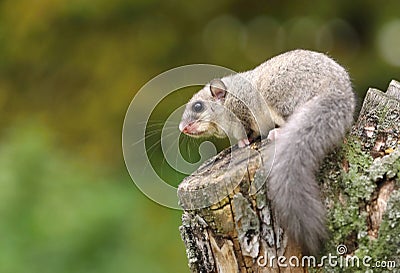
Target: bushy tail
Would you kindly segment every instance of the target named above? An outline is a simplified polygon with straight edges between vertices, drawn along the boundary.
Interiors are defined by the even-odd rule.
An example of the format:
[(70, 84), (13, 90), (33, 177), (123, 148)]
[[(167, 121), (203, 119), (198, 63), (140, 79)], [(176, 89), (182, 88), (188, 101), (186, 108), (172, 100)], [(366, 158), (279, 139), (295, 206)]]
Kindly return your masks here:
[(327, 236), (325, 220), (325, 210), (321, 200), (319, 188), (315, 176), (321, 162), (328, 152), (341, 142), (346, 132), (352, 124), (355, 101), (353, 93), (349, 90), (337, 91), (319, 95), (306, 103), (292, 114), (285, 125), (280, 130), (275, 141), (275, 145), (271, 145), (271, 152), (276, 154), (266, 165), (272, 167), (269, 177), (269, 187), (268, 194), (272, 202), (277, 217), (291, 239), (295, 241), (302, 249), (304, 255), (318, 254)]

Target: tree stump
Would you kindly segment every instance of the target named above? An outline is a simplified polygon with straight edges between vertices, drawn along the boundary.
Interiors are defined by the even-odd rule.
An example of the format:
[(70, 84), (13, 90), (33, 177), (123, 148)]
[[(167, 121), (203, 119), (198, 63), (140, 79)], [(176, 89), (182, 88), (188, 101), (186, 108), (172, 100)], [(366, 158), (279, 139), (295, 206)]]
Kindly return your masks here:
[[(180, 230), (182, 238), (185, 244), (191, 272), (207, 273), (212, 272), (292, 272), (296, 273), (313, 271), (322, 272), (355, 272), (353, 268), (336, 268), (326, 264), (319, 264), (306, 256), (302, 257), (300, 250), (279, 225), (279, 216), (272, 213), (270, 201), (266, 197), (267, 186), (263, 184), (256, 193), (252, 194), (252, 187), (265, 179), (265, 175), (260, 168), (268, 155), (265, 151), (269, 141), (264, 140), (244, 149), (239, 149), (235, 146), (227, 149), (205, 163), (194, 173), (183, 180), (178, 189), (178, 195), (181, 205), (184, 210)], [(328, 156), (324, 161), (317, 176), (320, 182), (322, 196), (328, 212), (328, 220), (327, 225), (331, 233), (331, 239), (327, 243), (325, 252), (346, 257), (360, 257), (368, 255), (377, 260), (395, 261), (400, 267), (400, 194), (399, 190), (400, 162), (400, 83), (392, 81), (386, 93), (373, 89), (368, 91), (358, 120), (345, 140), (343, 145)], [(339, 252), (339, 246), (345, 247), (345, 251)], [(384, 269), (373, 272), (388, 272)]]

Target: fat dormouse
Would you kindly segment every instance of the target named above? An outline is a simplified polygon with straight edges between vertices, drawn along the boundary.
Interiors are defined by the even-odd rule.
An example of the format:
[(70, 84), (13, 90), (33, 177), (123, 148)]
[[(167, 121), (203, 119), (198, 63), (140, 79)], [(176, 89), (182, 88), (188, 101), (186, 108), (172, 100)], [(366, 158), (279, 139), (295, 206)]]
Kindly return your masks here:
[(271, 58), (252, 70), (212, 80), (193, 96), (186, 106), (179, 128), (183, 133), (195, 137), (215, 136), (219, 137), (232, 136), (238, 140), (239, 147), (243, 148), (259, 136), (271, 138), (275, 145), (271, 145), (270, 153), (276, 155), (264, 165), (272, 166), (268, 179), (268, 196), (272, 203), (275, 213), (291, 238), (302, 248), (303, 254), (318, 254), (327, 236), (325, 221), (325, 213), (315, 175), (321, 162), (328, 152), (341, 143), (347, 130), (351, 127), (356, 102), (349, 76), (344, 68), (325, 54), (306, 50), (293, 50)]

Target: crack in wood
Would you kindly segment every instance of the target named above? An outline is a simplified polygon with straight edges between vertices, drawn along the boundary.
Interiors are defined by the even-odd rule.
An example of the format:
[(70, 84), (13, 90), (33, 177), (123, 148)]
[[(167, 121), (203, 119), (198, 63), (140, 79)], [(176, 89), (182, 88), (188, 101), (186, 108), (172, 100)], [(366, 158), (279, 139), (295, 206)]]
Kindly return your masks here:
[(373, 199), (367, 204), (366, 209), (369, 215), (368, 218), (368, 233), (370, 237), (375, 239), (378, 237), (380, 225), (381, 225), (383, 216), (387, 208), (387, 203), (392, 193), (395, 189), (395, 180), (390, 180), (384, 182), (379, 185), (374, 193)]

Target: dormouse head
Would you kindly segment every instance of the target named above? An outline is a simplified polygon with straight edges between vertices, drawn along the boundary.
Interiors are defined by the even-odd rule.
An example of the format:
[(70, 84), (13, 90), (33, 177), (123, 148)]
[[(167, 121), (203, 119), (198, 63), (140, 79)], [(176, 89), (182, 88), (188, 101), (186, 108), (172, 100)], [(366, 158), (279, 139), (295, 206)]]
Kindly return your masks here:
[(227, 93), (227, 89), (224, 83), (221, 79), (214, 79), (193, 96), (187, 104), (180, 123), (179, 126), (180, 131), (185, 134), (194, 137), (207, 137), (212, 135), (223, 138), (225, 134), (221, 127), (222, 124), (218, 124), (224, 121), (224, 116), (226, 116), (224, 106), (225, 97)]

